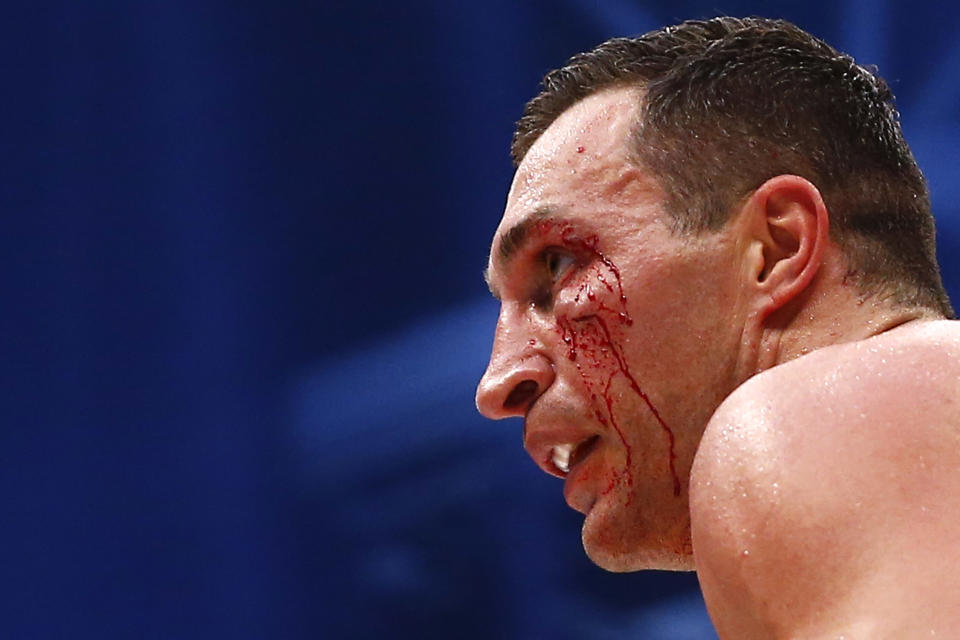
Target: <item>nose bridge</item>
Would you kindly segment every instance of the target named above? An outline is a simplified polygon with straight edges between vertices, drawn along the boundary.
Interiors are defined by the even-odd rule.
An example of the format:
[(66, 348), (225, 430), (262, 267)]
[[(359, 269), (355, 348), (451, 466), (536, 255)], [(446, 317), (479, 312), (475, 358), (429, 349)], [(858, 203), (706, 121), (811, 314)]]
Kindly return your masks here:
[(499, 316), (492, 350), (488, 366), (477, 388), (476, 401), (478, 410), (486, 417), (496, 419), (524, 415), (529, 407), (551, 384), (554, 376), (553, 367), (547, 355), (543, 350), (543, 344), (538, 333), (538, 326), (519, 309), (504, 304)]

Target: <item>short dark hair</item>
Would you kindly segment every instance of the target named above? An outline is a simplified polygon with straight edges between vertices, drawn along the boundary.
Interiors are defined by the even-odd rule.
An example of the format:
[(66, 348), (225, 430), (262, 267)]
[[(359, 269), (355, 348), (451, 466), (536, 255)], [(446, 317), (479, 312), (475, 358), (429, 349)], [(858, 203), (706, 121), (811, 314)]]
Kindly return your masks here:
[(823, 41), (783, 20), (723, 17), (702, 21), (689, 21), (632, 38), (614, 38), (571, 58), (566, 65), (546, 75), (541, 92), (528, 103), (514, 135), (511, 153), (517, 166), (536, 140), (558, 116), (582, 98), (608, 88), (637, 87), (638, 109), (632, 148), (637, 162), (653, 173), (666, 191), (666, 206), (678, 232), (699, 232), (722, 227), (739, 201), (769, 178), (782, 174), (801, 175), (819, 187), (831, 215), (831, 235), (847, 256), (848, 276), (865, 293), (885, 293), (901, 304), (929, 307), (951, 318), (954, 314), (937, 268), (934, 225), (925, 181), (902, 134), (891, 90), (881, 78)]

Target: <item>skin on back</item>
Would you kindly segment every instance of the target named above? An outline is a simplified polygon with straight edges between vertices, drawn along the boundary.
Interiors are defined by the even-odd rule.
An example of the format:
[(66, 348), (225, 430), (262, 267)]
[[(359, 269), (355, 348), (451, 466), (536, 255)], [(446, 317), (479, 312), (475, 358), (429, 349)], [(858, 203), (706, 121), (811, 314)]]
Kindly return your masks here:
[(885, 638), (950, 637), (960, 625), (960, 349), (960, 322), (917, 320), (867, 339), (825, 347), (754, 376), (730, 395), (711, 418), (695, 458), (691, 476), (690, 499), (694, 556), (708, 609), (722, 638)]

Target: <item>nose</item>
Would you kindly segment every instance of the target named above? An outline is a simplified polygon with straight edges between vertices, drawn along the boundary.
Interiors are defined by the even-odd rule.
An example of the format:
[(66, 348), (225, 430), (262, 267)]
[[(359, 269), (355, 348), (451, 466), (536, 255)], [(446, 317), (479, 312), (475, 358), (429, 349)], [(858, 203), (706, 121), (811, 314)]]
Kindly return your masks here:
[(552, 363), (535, 341), (531, 344), (530, 332), (523, 332), (505, 322), (502, 313), (488, 366), (479, 383), (476, 394), (476, 405), (480, 413), (486, 417), (494, 420), (523, 415), (553, 382), (555, 375)]

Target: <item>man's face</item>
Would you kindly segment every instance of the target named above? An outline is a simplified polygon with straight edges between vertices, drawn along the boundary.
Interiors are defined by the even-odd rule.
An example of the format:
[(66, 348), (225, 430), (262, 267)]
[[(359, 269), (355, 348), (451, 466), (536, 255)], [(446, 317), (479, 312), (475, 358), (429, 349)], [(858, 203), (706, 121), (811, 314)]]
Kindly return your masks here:
[(687, 488), (689, 470), (704, 426), (717, 405), (734, 387), (739, 338), (733, 244), (723, 232), (684, 238), (671, 232), (661, 189), (651, 177), (628, 159), (629, 130), (635, 112), (636, 94), (616, 89), (585, 98), (559, 117), (530, 150), (516, 174), (491, 251), (487, 275), (492, 289), (502, 302), (491, 360), (477, 391), (477, 406), (490, 419), (524, 415), (524, 447), (547, 473), (565, 478), (564, 495), (569, 505), (584, 514), (583, 543), (588, 555), (599, 565), (613, 571), (692, 568)]

